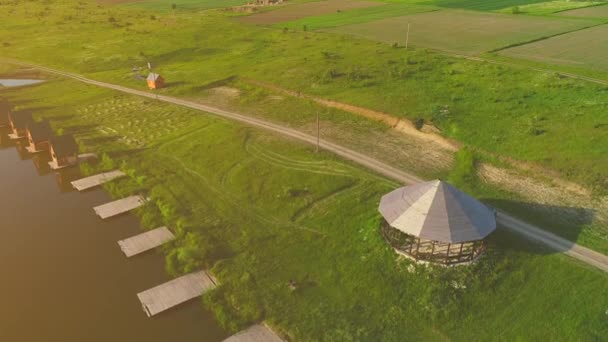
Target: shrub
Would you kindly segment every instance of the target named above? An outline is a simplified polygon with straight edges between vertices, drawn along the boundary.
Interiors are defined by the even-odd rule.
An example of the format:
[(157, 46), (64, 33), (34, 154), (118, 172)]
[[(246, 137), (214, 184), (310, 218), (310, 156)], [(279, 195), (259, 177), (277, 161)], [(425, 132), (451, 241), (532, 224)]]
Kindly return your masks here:
[(470, 189), (476, 184), (477, 180), (476, 157), (469, 147), (462, 147), (455, 155), (455, 159), (453, 168), (448, 177), (448, 181), (455, 186), (462, 188), (464, 190)]

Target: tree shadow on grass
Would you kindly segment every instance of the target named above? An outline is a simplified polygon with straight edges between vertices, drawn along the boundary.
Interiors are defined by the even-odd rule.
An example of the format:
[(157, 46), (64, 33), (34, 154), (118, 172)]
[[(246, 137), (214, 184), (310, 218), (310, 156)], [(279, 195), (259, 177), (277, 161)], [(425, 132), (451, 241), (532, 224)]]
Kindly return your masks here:
[[(509, 242), (504, 244), (504, 247), (511, 249), (530, 252), (536, 254), (548, 254), (561, 253), (567, 251), (575, 244), (584, 228), (594, 222), (596, 215), (596, 211), (590, 208), (561, 206), (509, 200), (497, 199), (482, 199), (483, 202), (500, 209), (521, 221), (539, 227), (545, 232), (561, 237), (567, 241), (562, 247), (556, 248), (529, 238), (505, 226), (499, 224), (498, 229), (515, 233), (522, 239), (528, 239), (534, 243), (517, 243)], [(494, 236), (488, 241), (502, 245), (501, 241), (497, 241)], [(500, 219), (499, 223), (507, 220)], [(502, 234), (492, 234), (499, 236)]]
[(99, 126), (95, 125), (89, 124), (84, 124), (82, 125), (75, 125), (67, 127), (64, 130), (65, 134), (81, 134), (93, 131), (94, 130)]
[(191, 89), (194, 91), (203, 91), (215, 88), (229, 84), (237, 80), (238, 76), (234, 75), (226, 78), (210, 82), (200, 86), (194, 87)]
[(112, 143), (117, 141), (122, 137), (118, 136), (114, 135), (115, 136), (100, 136), (82, 139), (82, 143), (85, 145), (90, 146), (98, 146)]
[(119, 159), (128, 157), (132, 157), (145, 151), (149, 149), (149, 147), (141, 147), (143, 148), (127, 149), (121, 149), (109, 151), (106, 152), (109, 157), (113, 159)]

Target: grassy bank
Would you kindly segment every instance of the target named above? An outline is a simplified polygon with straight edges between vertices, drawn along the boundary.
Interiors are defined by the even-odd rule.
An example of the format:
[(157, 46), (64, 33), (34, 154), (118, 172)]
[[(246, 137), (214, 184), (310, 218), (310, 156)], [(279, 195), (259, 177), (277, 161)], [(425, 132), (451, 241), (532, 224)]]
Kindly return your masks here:
[[(556, 254), (500, 229), (491, 237), (489, 254), (472, 267), (451, 269), (426, 269), (396, 258), (378, 233), (379, 216), (376, 209), (380, 196), (398, 185), (324, 153), (315, 154), (311, 147), (175, 106), (123, 95), (70, 81), (55, 81), (41, 86), (1, 91), (15, 105), (34, 109), (37, 116), (51, 118), (55, 129), (76, 134), (83, 149), (105, 154), (96, 170), (85, 168), (88, 173), (120, 166), (130, 177), (108, 184), (107, 189), (116, 197), (136, 193), (147, 193), (153, 202), (139, 212), (144, 226), (149, 229), (165, 223), (175, 229), (178, 240), (164, 248), (169, 273), (179, 274), (201, 268), (211, 268), (223, 284), (203, 300), (224, 327), (235, 330), (264, 318), (294, 340), (307, 341), (383, 340), (388, 341), (419, 340), (521, 339), (584, 340), (600, 339), (606, 335), (608, 276), (560, 254)], [(468, 182), (470, 157), (459, 156), (457, 171), (452, 173), (452, 182)]]

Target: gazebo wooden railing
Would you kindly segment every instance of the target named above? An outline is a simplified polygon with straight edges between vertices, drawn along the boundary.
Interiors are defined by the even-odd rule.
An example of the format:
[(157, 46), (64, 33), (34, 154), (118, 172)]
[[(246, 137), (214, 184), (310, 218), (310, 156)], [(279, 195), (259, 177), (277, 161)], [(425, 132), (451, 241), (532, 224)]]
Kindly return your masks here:
[(414, 259), (414, 260), (446, 265), (453, 265), (471, 262), (481, 255), (485, 250), (485, 244), (482, 240), (458, 243), (448, 243), (422, 239), (402, 232), (392, 227), (385, 221), (381, 225), (382, 234), (389, 244), (398, 252)]

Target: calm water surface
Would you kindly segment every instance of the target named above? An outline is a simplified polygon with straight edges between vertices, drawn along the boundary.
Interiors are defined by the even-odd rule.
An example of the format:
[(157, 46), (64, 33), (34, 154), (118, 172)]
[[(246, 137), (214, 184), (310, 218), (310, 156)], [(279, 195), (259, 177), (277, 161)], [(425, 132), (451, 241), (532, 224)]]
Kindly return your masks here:
[(0, 86), (9, 87), (17, 87), (22, 86), (31, 85), (43, 82), (43, 80), (29, 79), (0, 79)]
[(102, 341), (130, 342), (143, 341), (220, 341), (227, 336), (216, 324), (211, 315), (203, 310), (199, 301), (195, 300), (152, 318), (147, 319), (135, 294), (167, 281), (162, 256), (154, 251), (128, 259), (121, 252), (116, 242), (139, 233), (137, 217), (129, 214), (105, 222), (95, 216), (92, 207), (109, 201), (110, 197), (101, 190), (78, 193), (70, 189), (68, 182), (80, 176), (76, 168), (60, 174), (48, 170), (45, 156), (31, 156), (7, 142), (6, 131), (1, 131), (0, 136), (0, 267), (2, 274), (0, 281), (0, 341), (20, 342), (25, 341), (69, 342)]

